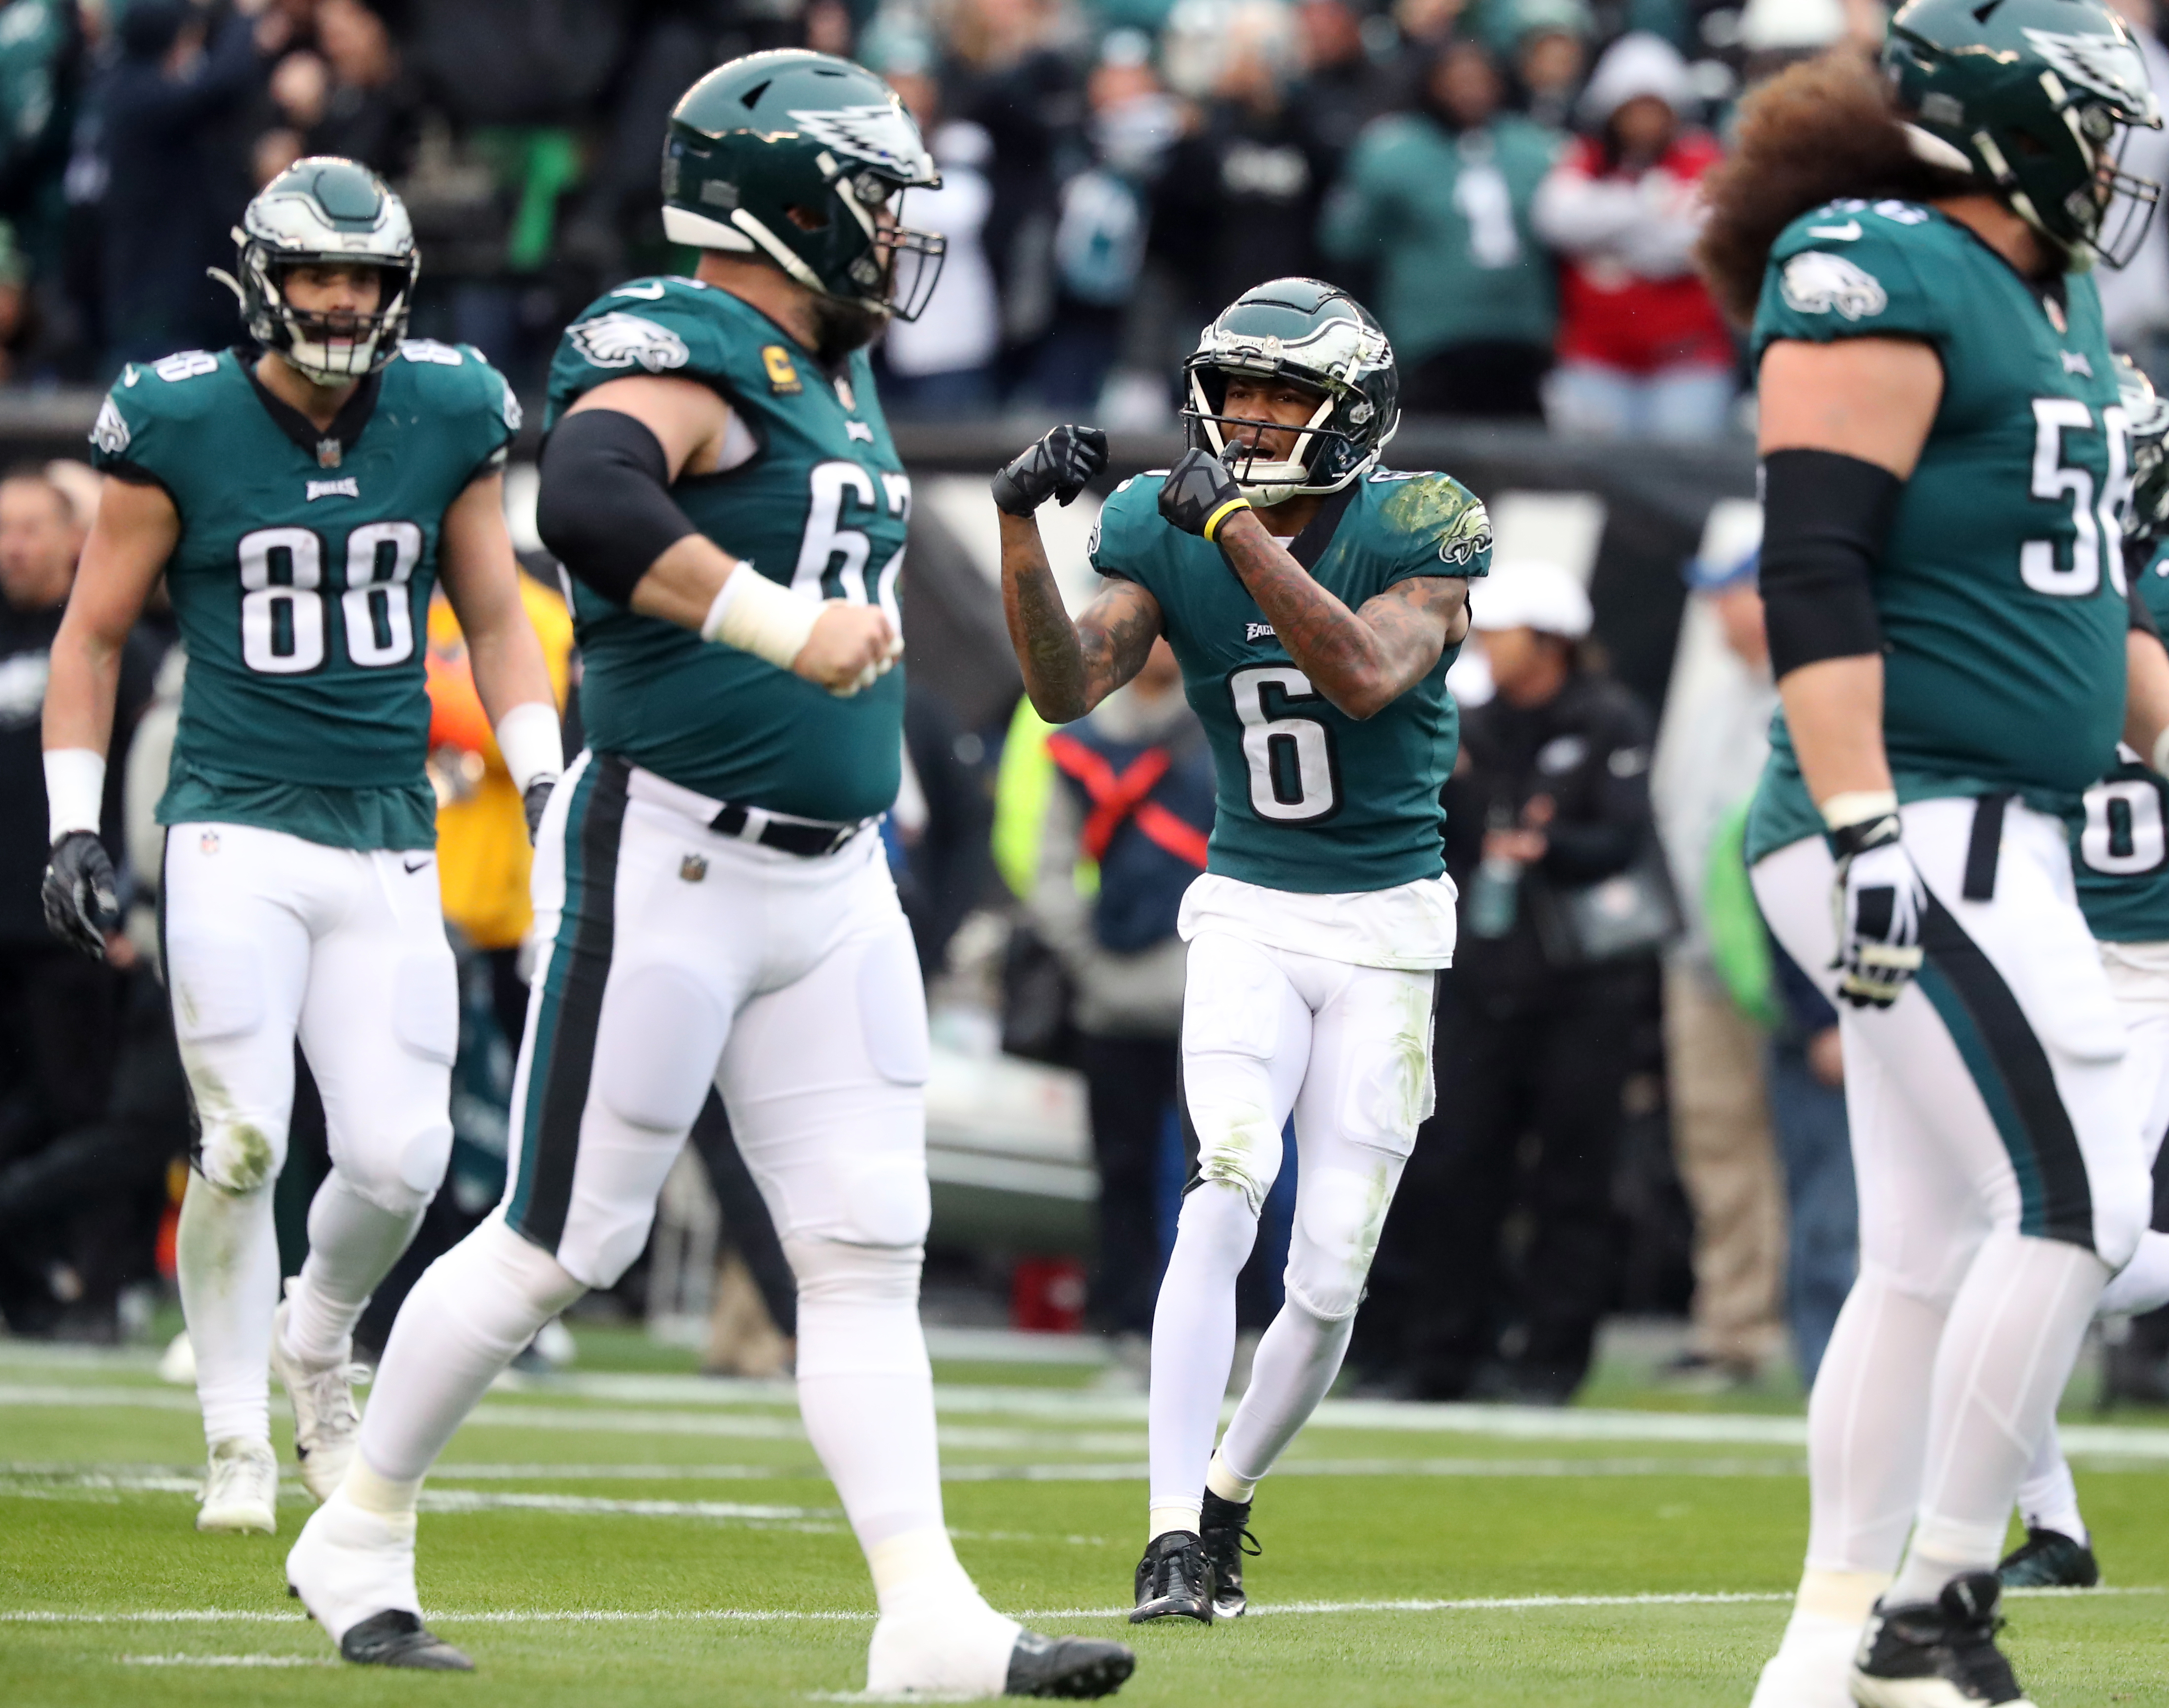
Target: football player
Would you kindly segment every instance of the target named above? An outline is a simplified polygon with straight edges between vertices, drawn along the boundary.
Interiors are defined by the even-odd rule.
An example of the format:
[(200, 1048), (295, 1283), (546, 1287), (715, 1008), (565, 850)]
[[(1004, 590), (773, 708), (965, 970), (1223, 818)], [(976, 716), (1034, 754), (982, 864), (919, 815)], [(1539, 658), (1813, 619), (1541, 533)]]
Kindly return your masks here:
[(1763, 1708), (1911, 1707), (2021, 1700), (1999, 1648), (1997, 1560), (2019, 1481), (2044, 1434), (2106, 1280), (2133, 1256), (2150, 1207), (2139, 1114), (2124, 1074), (2126, 1030), (2075, 894), (2065, 822), (2122, 738), (2159, 762), (2169, 716), (2169, 659), (2125, 576), (2119, 528), (2130, 490), (2128, 425), (2089, 264), (2128, 253), (2158, 190), (2118, 171), (2118, 138), (2160, 118), (2126, 27), (2097, 0), (1914, 0), (1894, 19), (1882, 70), (1837, 54), (1790, 70), (1749, 99), (1735, 156), (1713, 181), (1703, 262), (1735, 314), (1753, 313), (1766, 498), (1761, 581), (1783, 711), (1751, 815), (1747, 851), (1761, 906), (1786, 950), (1840, 1003), (1859, 1198), (1861, 1263), (1809, 1402), (1810, 1532), (1795, 1612), (1755, 1695)]
[[(2156, 1225), (2142, 1236), (2135, 1256), (2105, 1288), (2097, 1312), (2102, 1315), (2138, 1314), (2169, 1304), (2169, 1231), (2161, 1227), (2162, 1144), (2169, 1128), (2169, 784), (2127, 747), (2108, 776), (2089, 790), (2072, 846), (2079, 899), (2129, 1035), (2129, 1072), (2157, 1178)], [(2169, 620), (2169, 405), (2129, 361), (2119, 359), (2122, 401), (2131, 429), (2133, 492), (2124, 524), (2126, 572), (2158, 625)], [(2027, 1537), (1998, 1567), (2005, 1587), (2090, 1587), (2099, 1581), (2099, 1569), (2052, 1420), (2017, 1494)]]
[[(1452, 961), (1455, 892), (1442, 870), (1439, 793), (1458, 753), (1458, 716), (1443, 678), (1467, 631), (1469, 579), (1489, 572), (1491, 539), (1484, 506), (1444, 474), (1388, 471), (1378, 460), (1398, 423), (1395, 358), (1376, 321), (1345, 292), (1314, 280), (1287, 278), (1253, 289), (1215, 319), (1185, 367), (1190, 448), (1171, 469), (1124, 482), (1103, 509), (1090, 556), (1107, 587), (1073, 624), (1057, 591), (1032, 513), (1051, 495), (1068, 503), (1105, 464), (1104, 434), (1058, 427), (996, 476), (1006, 615), (1033, 705), (1056, 723), (1079, 718), (1138, 671), (1156, 636), (1167, 636), (1212, 747), (1218, 787), (1207, 870), (1185, 893), (1179, 927), (1189, 947), (1181, 1047), (1182, 1106), (1198, 1155), (1156, 1310), (1152, 1346), (1148, 1545), (1135, 1573), (1132, 1621), (1239, 1616), (1245, 1607), (1242, 1562), (1253, 1492), (1329, 1388), (1342, 1361), (1380, 1229), (1433, 1091), (1430, 1050), (1436, 971)], [(1292, 1112), (1301, 1163), (1283, 1306), (1260, 1343), (1250, 1385), (1216, 1452), (1213, 1438), (1235, 1344), (1234, 1287), (1282, 1159), (1282, 1131)]]
[[(541, 648), (524, 612), (503, 510), (501, 468), (520, 415), (505, 381), (474, 349), (403, 338), (418, 261), (406, 210), (373, 173), (348, 160), (304, 159), (274, 178), (245, 210), (234, 286), (258, 353), (186, 351), (122, 371), (93, 430), (94, 461), (109, 476), (52, 657), (43, 734), (53, 849), (44, 900), (55, 933), (95, 956), (115, 924), (114, 869), (96, 832), (120, 646), (163, 573), (189, 661), (172, 769), (157, 816), (167, 827), (163, 957), (196, 1126), (177, 1260), (211, 1458), (199, 1529), (273, 1531), (277, 1471), (269, 1439), (267, 1365), (288, 1391), (303, 1480), (321, 1500), (337, 1486), (353, 1450), (350, 1332), (374, 1288), (407, 1245), (447, 1167), (449, 1072), (457, 1046), (457, 990), (434, 872), (434, 798), (426, 776), (425, 609), (440, 577), (470, 641), (477, 684), (533, 822), (562, 764), (557, 718)], [(296, 1039), (322, 1095), (333, 1168), (309, 1209), (310, 1253), (282, 1304), (271, 1195), (286, 1153)]]
[(922, 1092), (930, 1062), (921, 976), (877, 828), (899, 789), (903, 702), (897, 590), (912, 492), (880, 409), (865, 345), (892, 317), (915, 315), (931, 286), (941, 242), (898, 223), (903, 192), (939, 181), (916, 129), (883, 82), (840, 59), (789, 50), (736, 59), (697, 82), (669, 120), (663, 180), (666, 232), (701, 253), (695, 277), (643, 279), (611, 290), (567, 329), (552, 370), (539, 524), (573, 578), (589, 742), (543, 822), (535, 882), (541, 957), (513, 1093), (515, 1133), (505, 1202), (416, 1285), (390, 1336), (347, 1482), (304, 1530), (287, 1561), (290, 1583), (349, 1659), (439, 1668), (468, 1664), (421, 1625), (413, 1567), (417, 1491), (430, 1464), (490, 1383), (543, 1324), (590, 1287), (612, 1285), (645, 1246), (660, 1188), (711, 1084), (718, 1088), (798, 1280), (797, 1378), (805, 1423), (867, 1556), (880, 1604), (866, 1669), (871, 1692), (1098, 1696), (1118, 1688), (1134, 1663), (1120, 1644), (1032, 1635), (988, 1606), (957, 1559), (943, 1521), (931, 1374), (916, 1306), (929, 1206)]

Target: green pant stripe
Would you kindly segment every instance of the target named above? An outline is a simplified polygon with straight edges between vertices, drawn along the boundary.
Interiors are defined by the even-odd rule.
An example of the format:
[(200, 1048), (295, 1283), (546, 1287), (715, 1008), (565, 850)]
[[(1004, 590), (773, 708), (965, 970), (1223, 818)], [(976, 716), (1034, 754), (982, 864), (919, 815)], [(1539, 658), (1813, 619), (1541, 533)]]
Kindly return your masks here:
[(2086, 1163), (2045, 1051), (2006, 983), (1985, 955), (1932, 895), (1923, 914), (1922, 942), (1927, 959), (1919, 979), (1924, 993), (1943, 1021), (1982, 1097), (2010, 1158), (2021, 1196), (2020, 1232), (2093, 1249), (2093, 1218)]
[(542, 990), (538, 993), (535, 1042), (522, 1109), (520, 1169), (507, 1208), (507, 1223), (545, 1249), (554, 1251), (563, 1231), (577, 1159), (579, 1129), (592, 1076), (595, 1038), (614, 943), (615, 886), (630, 767), (611, 756), (593, 757), (569, 806), (565, 832), (566, 898)]

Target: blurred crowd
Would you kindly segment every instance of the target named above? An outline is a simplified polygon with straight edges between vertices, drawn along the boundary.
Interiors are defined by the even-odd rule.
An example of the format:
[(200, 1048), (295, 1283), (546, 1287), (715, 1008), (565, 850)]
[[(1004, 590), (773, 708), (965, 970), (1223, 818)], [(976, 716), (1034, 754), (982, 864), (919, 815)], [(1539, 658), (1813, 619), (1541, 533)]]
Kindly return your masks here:
[[(1179, 403), (1170, 378), (1200, 324), (1260, 278), (1310, 273), (1349, 287), (1378, 311), (1398, 347), (1412, 410), (1534, 420), (1578, 434), (1701, 439), (1727, 428), (1739, 389), (1737, 345), (1692, 269), (1698, 180), (1719, 158), (1733, 103), (1755, 77), (1842, 37), (1879, 35), (1878, 0), (5, 0), (0, 19), (0, 383), (105, 382), (123, 361), (231, 341), (232, 305), (205, 269), (231, 263), (230, 230), (251, 190), (303, 152), (342, 152), (381, 170), (408, 201), (424, 258), (414, 334), (477, 344), (532, 397), (562, 324), (605, 287), (674, 263), (656, 210), (657, 139), (674, 98), (706, 67), (747, 49), (801, 44), (854, 56), (886, 76), (923, 125), (946, 179), (907, 212), (949, 238), (948, 267), (929, 311), (884, 341), (888, 404), (897, 416), (1069, 412), (1132, 428), (1166, 424)], [(2169, 251), (2156, 247), (2111, 307), (2121, 343), (2148, 346), (2169, 323)], [(2145, 25), (2156, 0), (2123, 0)]]

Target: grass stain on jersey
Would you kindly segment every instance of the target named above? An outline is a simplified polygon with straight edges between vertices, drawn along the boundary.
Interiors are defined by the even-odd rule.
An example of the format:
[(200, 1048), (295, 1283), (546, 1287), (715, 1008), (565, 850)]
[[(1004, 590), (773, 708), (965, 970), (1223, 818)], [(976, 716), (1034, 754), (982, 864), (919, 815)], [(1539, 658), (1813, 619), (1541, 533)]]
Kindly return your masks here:
[(1430, 475), (1394, 482), (1381, 508), (1382, 519), (1391, 530), (1436, 540), (1441, 561), (1464, 569), (1492, 541), (1488, 513), (1481, 501), (1451, 479)]

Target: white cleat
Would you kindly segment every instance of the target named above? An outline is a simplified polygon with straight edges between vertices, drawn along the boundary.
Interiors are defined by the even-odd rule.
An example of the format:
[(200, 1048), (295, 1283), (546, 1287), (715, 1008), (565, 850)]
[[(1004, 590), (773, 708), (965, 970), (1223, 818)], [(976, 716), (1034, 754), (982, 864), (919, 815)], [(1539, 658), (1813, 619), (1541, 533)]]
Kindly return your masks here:
[(277, 1306), (271, 1331), (270, 1367), (287, 1392), (294, 1413), (296, 1454), (303, 1482), (319, 1503), (328, 1500), (343, 1481), (354, 1452), (360, 1423), (352, 1391), (360, 1367), (344, 1361), (316, 1370), (303, 1365), (287, 1350), (286, 1331), (291, 1301), (288, 1298)]
[(306, 1522), (285, 1562), (288, 1587), (351, 1662), (431, 1669), (466, 1669), (466, 1657), (436, 1640), (422, 1624), (414, 1573), (416, 1523), (413, 1514), (393, 1518), (365, 1510), (336, 1491)]
[(278, 1471), (276, 1458), (268, 1439), (233, 1437), (212, 1446), (195, 1527), (202, 1532), (274, 1534)]

